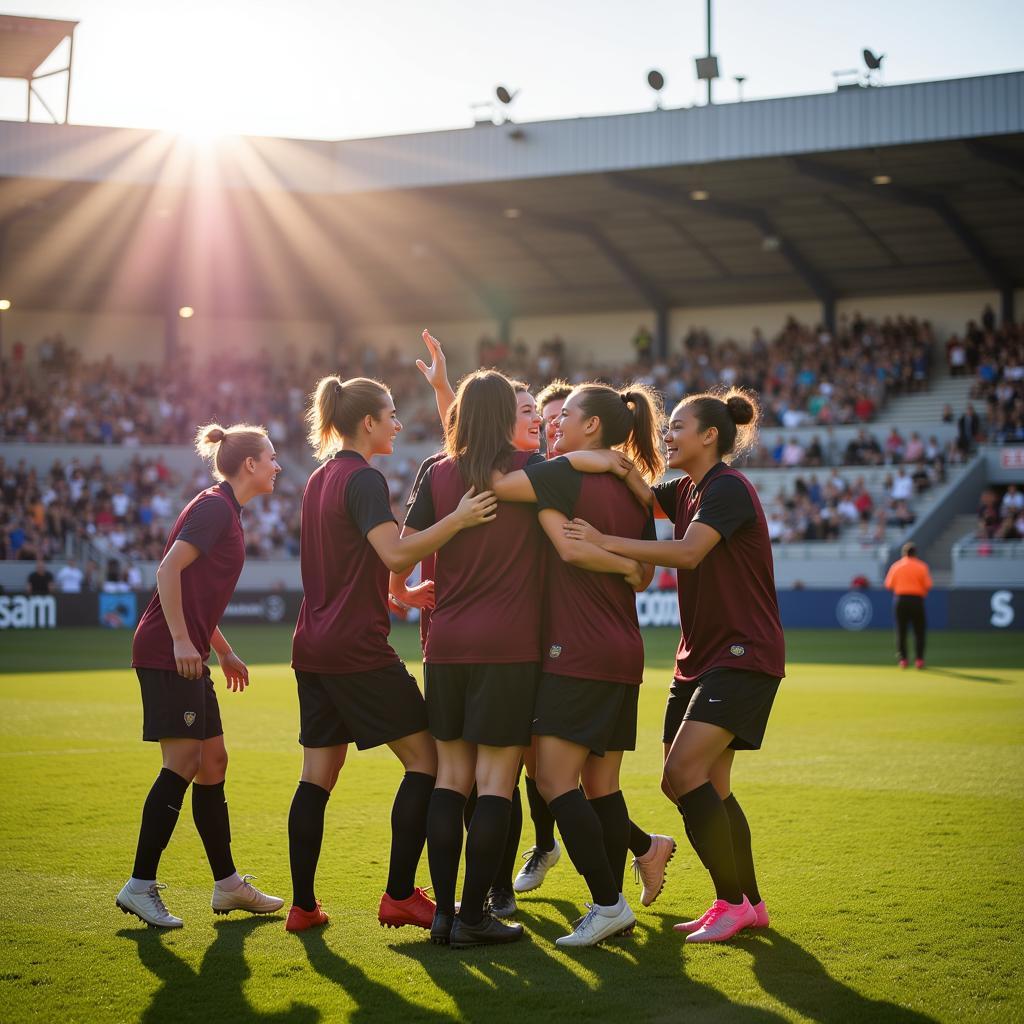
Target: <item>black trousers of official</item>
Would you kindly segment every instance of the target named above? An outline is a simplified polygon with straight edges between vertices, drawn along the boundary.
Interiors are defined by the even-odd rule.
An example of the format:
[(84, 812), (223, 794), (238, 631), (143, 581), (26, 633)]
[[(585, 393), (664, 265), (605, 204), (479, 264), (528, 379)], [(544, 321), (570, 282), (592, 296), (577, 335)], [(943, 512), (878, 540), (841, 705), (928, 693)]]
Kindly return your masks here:
[(923, 661), (925, 652), (926, 622), (924, 600), (921, 596), (901, 595), (895, 598), (894, 607), (899, 655), (900, 659), (907, 660), (907, 639), (908, 627), (913, 627), (915, 642), (915, 657)]

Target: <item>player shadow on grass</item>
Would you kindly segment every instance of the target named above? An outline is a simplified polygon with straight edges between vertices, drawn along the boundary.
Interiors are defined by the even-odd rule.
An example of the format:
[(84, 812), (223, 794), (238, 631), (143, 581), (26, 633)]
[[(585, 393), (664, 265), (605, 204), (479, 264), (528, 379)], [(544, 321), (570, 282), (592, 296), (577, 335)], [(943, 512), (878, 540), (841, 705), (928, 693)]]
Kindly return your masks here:
[[(516, 919), (527, 928), (527, 938), (512, 945), (455, 951), (423, 942), (392, 944), (393, 951), (418, 962), (435, 985), (447, 992), (464, 1020), (479, 1020), (485, 1012), (488, 1021), (550, 1019), (572, 1013), (613, 1019), (675, 1020), (682, 1010), (699, 1009), (742, 1024), (780, 1024), (785, 1019), (772, 1011), (733, 1004), (724, 993), (688, 977), (680, 960), (680, 938), (641, 918), (633, 935), (610, 940), (598, 947), (565, 951), (555, 948), (554, 940), (568, 932), (583, 908), (572, 901), (542, 897), (520, 902)], [(556, 911), (557, 918), (537, 913), (544, 905)]]
[(401, 1024), (408, 1022), (425, 1022), (429, 1024), (452, 1024), (450, 1015), (415, 1004), (404, 998), (397, 990), (373, 980), (356, 964), (346, 959), (328, 945), (327, 940), (332, 936), (331, 928), (323, 929), (318, 928), (297, 933), (297, 939), (303, 945), (310, 965), (317, 974), (340, 988), (357, 1006), (344, 1018), (348, 1021), (378, 1020)]
[[(771, 929), (742, 931), (728, 945), (751, 956), (753, 974), (765, 993), (807, 1019), (825, 1024), (835, 1021), (861, 1020), (881, 1024), (937, 1024), (935, 1017), (883, 1000), (872, 999), (830, 975), (826, 967), (810, 952), (791, 939)], [(676, 915), (659, 913), (664, 931), (672, 935), (672, 925), (680, 918)], [(700, 955), (700, 949), (691, 945), (687, 949), (688, 955)]]
[(116, 934), (137, 944), (140, 962), (162, 983), (138, 1019), (145, 1024), (208, 1022), (212, 1019), (227, 1021), (257, 1021), (263, 1024), (316, 1024), (320, 1019), (320, 1012), (307, 1004), (293, 1003), (287, 1010), (263, 1014), (253, 1008), (243, 993), (243, 986), (252, 974), (244, 956), (244, 944), (247, 937), (260, 926), (273, 923), (280, 926), (280, 919), (250, 917), (243, 920), (214, 922), (216, 937), (204, 954), (198, 972), (173, 952), (167, 943), (168, 933), (152, 928), (123, 928)]
[(955, 679), (996, 684), (1012, 684), (1011, 680), (1002, 677), (983, 675), (950, 669), (928, 667), (923, 670), (923, 674), (928, 674), (942, 676)]

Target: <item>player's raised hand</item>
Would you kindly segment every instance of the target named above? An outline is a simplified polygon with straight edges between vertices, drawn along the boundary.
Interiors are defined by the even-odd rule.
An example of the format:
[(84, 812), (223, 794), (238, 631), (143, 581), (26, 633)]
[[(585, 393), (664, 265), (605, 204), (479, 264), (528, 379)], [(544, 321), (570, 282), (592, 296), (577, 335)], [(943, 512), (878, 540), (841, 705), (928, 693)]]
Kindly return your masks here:
[(446, 358), (440, 342), (430, 334), (429, 330), (423, 330), (421, 337), (431, 357), (431, 362), (429, 366), (421, 359), (416, 359), (416, 365), (427, 381), (435, 390), (448, 384), (446, 364)]
[(497, 499), (493, 491), (485, 491), (475, 495), (475, 487), (470, 487), (460, 501), (454, 513), (462, 528), (475, 526), (492, 521), (496, 517), (497, 505)]
[(605, 536), (584, 520), (576, 518), (563, 524), (563, 530), (568, 538), (593, 544), (599, 547), (603, 546)]

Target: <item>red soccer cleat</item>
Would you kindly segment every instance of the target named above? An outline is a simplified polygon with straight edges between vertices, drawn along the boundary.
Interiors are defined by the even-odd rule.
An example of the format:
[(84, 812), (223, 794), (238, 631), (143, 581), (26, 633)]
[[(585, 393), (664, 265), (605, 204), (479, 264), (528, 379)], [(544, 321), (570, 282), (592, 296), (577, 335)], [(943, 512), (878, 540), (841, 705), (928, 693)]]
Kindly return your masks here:
[(307, 911), (298, 906), (294, 905), (290, 908), (286, 922), (286, 930), (290, 932), (297, 932), (326, 925), (330, 918), (321, 908), (321, 903), (317, 899), (315, 910)]
[(918, 670), (923, 670), (925, 667), (925, 663), (923, 659), (919, 658), (915, 660), (915, 668)]
[(907, 659), (899, 659), (898, 665), (900, 669), (908, 669), (908, 663)]
[(408, 924), (429, 930), (432, 926), (436, 907), (433, 901), (428, 897), (423, 889), (416, 887), (411, 896), (403, 900), (395, 900), (386, 893), (381, 898), (377, 917), (382, 927), (398, 928)]

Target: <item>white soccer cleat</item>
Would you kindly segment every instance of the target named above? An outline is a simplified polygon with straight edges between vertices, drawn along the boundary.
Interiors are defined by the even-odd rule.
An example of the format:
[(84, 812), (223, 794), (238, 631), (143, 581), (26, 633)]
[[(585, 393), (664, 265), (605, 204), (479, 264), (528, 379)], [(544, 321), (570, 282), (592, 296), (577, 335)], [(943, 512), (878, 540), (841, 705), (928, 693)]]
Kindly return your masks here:
[(561, 847), (556, 839), (551, 851), (541, 851), (536, 846), (532, 847), (523, 855), (527, 862), (517, 875), (513, 884), (514, 892), (519, 893), (531, 891), (540, 887), (548, 871), (557, 864), (561, 856)]
[(588, 913), (577, 922), (571, 934), (556, 939), (556, 947), (584, 947), (597, 945), (606, 940), (615, 936), (632, 934), (635, 924), (635, 916), (621, 893), (618, 902), (614, 906), (606, 907), (588, 904)]
[(255, 875), (247, 874), (242, 876), (242, 884), (231, 890), (222, 889), (219, 884), (215, 884), (211, 903), (214, 913), (224, 915), (236, 910), (241, 910), (256, 914), (266, 914), (273, 913), (282, 909), (284, 901), (280, 898), (268, 895), (255, 888), (250, 881)]
[(151, 927), (172, 929), (183, 927), (183, 920), (169, 913), (160, 895), (160, 891), (167, 887), (163, 884), (154, 882), (141, 892), (135, 892), (130, 887), (130, 883), (126, 883), (116, 898), (116, 905), (126, 914), (132, 914)]

